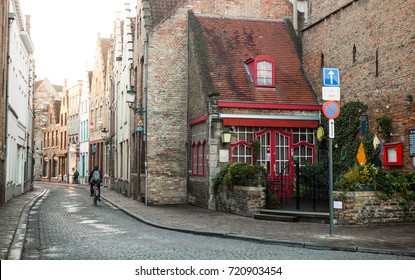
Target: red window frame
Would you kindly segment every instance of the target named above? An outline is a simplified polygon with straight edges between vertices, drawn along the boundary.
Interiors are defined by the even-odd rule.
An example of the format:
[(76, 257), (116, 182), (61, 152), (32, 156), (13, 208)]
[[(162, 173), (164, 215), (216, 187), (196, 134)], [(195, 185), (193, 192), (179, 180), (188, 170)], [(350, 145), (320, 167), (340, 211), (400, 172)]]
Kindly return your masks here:
[[(253, 80), (255, 86), (257, 87), (261, 87), (266, 88), (275, 87), (275, 60), (273, 57), (265, 55), (260, 55), (253, 58), (251, 58), (245, 61), (245, 63), (248, 67)], [(271, 63), (272, 74), (271, 75), (271, 83), (270, 85), (266, 85), (260, 84), (258, 82), (257, 72), (258, 68), (258, 63), (262, 62), (265, 61)]]
[[(400, 141), (399, 143), (388, 143), (384, 144), (383, 148), (384, 160), (384, 165), (387, 166), (399, 166), (403, 165), (403, 155), (402, 151), (403, 149), (403, 145)], [(392, 158), (389, 157), (389, 149), (394, 150), (394, 157)]]
[[(252, 143), (250, 143), (244, 140), (241, 140), (235, 143), (231, 143), (230, 146), (229, 161), (231, 165), (233, 162), (233, 152), (234, 148), (235, 148), (241, 145), (248, 146), (246, 147), (252, 148)], [(252, 150), (251, 160), (250, 164), (254, 164), (254, 157), (253, 152)], [(246, 158), (246, 155), (245, 156)]]
[[(205, 137), (205, 139), (195, 139), (195, 141), (192, 141), (191, 150), (191, 170), (192, 176), (206, 176), (206, 151), (205, 147), (207, 142)], [(207, 115), (203, 115), (193, 119), (189, 121), (189, 124), (192, 129), (196, 126), (200, 124), (205, 123), (207, 119)], [(193, 136), (193, 130), (192, 133)]]
[(205, 168), (205, 154), (206, 138), (202, 141), (198, 140), (200, 141), (194, 142), (192, 144), (192, 176), (204, 176), (206, 175)]

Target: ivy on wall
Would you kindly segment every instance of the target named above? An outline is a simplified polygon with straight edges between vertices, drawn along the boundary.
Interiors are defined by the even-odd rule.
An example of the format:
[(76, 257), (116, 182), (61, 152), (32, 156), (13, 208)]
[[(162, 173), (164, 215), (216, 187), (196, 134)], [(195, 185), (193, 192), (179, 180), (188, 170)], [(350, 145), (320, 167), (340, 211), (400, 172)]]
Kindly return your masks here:
[(378, 116), (380, 117), (376, 117), (375, 120), (378, 126), (378, 130), (381, 134), (383, 139), (387, 142), (391, 141), (390, 140), (391, 130), (391, 119), (387, 116)]
[[(375, 135), (369, 131), (365, 136), (361, 136), (361, 114), (367, 110), (367, 105), (359, 101), (347, 102), (342, 106), (339, 117), (335, 119), (335, 137), (332, 141), (333, 145), (333, 173), (334, 179), (336, 179), (358, 163), (356, 159), (356, 155), (361, 141), (363, 143), (367, 161), (369, 163), (375, 158), (379, 151), (373, 147), (373, 140)], [(324, 133), (326, 134), (320, 143), (319, 148), (328, 152), (328, 133)], [(324, 131), (328, 132), (328, 119), (322, 115), (322, 124)]]

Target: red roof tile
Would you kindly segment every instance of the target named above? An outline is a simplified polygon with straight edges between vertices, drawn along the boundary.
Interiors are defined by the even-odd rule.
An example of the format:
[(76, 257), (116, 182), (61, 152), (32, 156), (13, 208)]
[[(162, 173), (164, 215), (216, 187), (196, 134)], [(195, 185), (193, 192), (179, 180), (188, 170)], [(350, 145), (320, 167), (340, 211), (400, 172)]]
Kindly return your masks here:
[[(259, 20), (236, 18), (225, 18), (209, 16), (195, 15), (201, 29), (201, 35), (207, 59), (207, 64), (214, 89), (220, 95), (219, 100), (262, 102), (317, 104), (317, 99), (303, 73), (302, 66), (297, 50), (291, 38), (287, 25), (284, 20)], [(267, 55), (275, 58), (275, 88), (258, 88), (250, 81), (244, 66), (244, 60), (259, 55)]]

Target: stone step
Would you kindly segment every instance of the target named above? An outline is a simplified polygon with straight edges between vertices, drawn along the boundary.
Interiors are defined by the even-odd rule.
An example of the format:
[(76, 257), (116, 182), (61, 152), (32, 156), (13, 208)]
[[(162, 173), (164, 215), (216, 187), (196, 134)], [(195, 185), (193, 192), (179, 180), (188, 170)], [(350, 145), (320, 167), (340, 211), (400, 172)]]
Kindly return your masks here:
[(302, 222), (325, 223), (329, 224), (329, 213), (321, 212), (314, 212), (292, 211), (282, 210), (262, 209), (259, 214), (254, 215), (254, 219), (258, 219), (276, 221), (281, 221), (292, 222), (297, 221)]
[(298, 217), (290, 215), (281, 215), (267, 214), (263, 214), (259, 213), (254, 215), (254, 219), (261, 220), (279, 221), (288, 222), (294, 222), (298, 220)]

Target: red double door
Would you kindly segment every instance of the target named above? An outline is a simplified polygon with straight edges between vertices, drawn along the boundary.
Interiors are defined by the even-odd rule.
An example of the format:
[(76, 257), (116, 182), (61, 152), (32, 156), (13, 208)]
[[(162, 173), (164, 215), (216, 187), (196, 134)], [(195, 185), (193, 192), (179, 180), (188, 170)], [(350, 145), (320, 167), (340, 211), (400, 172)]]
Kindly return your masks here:
[(266, 167), (267, 173), (267, 182), (274, 182), (268, 186), (275, 195), (279, 197), (291, 196), (293, 191), (294, 171), (293, 162), (294, 158), (293, 137), (292, 133), (279, 129), (271, 129), (267, 128), (255, 133), (261, 144), (260, 149), (260, 156), (258, 160), (262, 166)]

